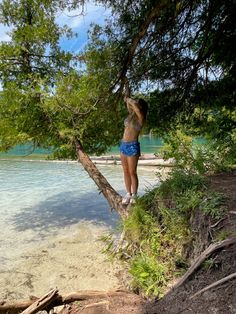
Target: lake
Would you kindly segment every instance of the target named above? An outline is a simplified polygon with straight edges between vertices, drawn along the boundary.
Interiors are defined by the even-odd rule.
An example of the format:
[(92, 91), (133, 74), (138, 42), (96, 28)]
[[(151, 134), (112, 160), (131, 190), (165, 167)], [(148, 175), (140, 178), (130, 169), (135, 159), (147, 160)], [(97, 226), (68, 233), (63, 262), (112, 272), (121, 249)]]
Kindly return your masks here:
[[(15, 156), (22, 156), (29, 155), (29, 157), (32, 152), (35, 155), (43, 155), (50, 154), (51, 151), (46, 149), (38, 148), (37, 147), (34, 151), (32, 145), (28, 144), (29, 145), (25, 144), (26, 145), (18, 145), (10, 150), (6, 153), (0, 153), (0, 157)], [(160, 147), (162, 147), (163, 143), (161, 139), (154, 136), (148, 135), (143, 135), (141, 136), (139, 142), (140, 140), (141, 149), (142, 153), (155, 153), (159, 151)], [(107, 153), (116, 154), (120, 153), (119, 152), (119, 146), (117, 145), (110, 148)]]

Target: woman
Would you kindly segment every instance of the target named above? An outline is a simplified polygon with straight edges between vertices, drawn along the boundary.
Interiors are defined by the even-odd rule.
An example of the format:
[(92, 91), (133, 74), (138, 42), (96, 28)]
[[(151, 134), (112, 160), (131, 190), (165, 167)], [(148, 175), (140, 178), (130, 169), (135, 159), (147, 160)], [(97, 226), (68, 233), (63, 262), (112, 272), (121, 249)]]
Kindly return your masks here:
[(125, 96), (125, 100), (129, 114), (127, 118), (124, 121), (124, 125), (125, 127), (123, 137), (120, 144), (120, 151), (121, 161), (123, 169), (124, 175), (124, 180), (127, 193), (122, 200), (122, 204), (128, 205), (130, 203), (135, 203), (135, 199), (137, 195), (138, 186), (137, 165), (140, 154), (140, 143), (138, 142), (138, 138), (142, 128), (145, 122), (148, 108), (147, 104), (143, 99), (135, 100)]

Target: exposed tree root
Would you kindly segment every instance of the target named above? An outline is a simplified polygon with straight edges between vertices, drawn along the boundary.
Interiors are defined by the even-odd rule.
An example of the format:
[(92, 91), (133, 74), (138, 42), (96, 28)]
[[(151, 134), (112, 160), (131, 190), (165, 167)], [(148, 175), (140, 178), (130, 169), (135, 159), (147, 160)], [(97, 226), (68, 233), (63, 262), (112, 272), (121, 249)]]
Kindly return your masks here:
[(214, 243), (212, 244), (199, 256), (197, 258), (191, 266), (180, 280), (173, 286), (172, 290), (177, 288), (181, 285), (186, 282), (186, 281), (196, 270), (202, 263), (205, 260), (213, 253), (218, 250), (230, 245), (236, 243), (236, 237), (231, 237), (233, 238), (229, 238), (220, 242)]
[(190, 299), (191, 299), (208, 290), (215, 287), (228, 281), (234, 278), (236, 278), (236, 273), (232, 273), (234, 274), (231, 274), (211, 284), (200, 290), (190, 297)]

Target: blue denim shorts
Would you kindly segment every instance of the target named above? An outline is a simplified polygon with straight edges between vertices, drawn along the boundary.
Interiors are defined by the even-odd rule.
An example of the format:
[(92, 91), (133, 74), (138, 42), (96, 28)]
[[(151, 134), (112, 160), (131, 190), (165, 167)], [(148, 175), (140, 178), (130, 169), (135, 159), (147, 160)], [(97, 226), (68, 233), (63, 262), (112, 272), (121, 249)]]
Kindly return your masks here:
[(121, 139), (120, 146), (120, 152), (125, 155), (128, 156), (140, 156), (140, 143), (138, 141), (126, 142), (122, 140)]

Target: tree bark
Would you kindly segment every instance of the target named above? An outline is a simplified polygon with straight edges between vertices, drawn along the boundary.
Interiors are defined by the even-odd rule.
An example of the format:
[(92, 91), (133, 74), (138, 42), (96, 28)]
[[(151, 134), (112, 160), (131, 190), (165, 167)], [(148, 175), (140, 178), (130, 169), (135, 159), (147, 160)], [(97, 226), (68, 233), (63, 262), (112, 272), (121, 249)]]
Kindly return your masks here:
[(76, 139), (75, 143), (76, 147), (76, 152), (78, 160), (83, 166), (89, 175), (93, 180), (98, 187), (99, 189), (107, 200), (111, 208), (111, 209), (115, 209), (120, 214), (121, 218), (124, 218), (128, 216), (128, 207), (122, 204), (122, 199), (121, 195), (114, 190), (113, 188), (106, 179), (101, 173), (85, 152), (80, 141)]

